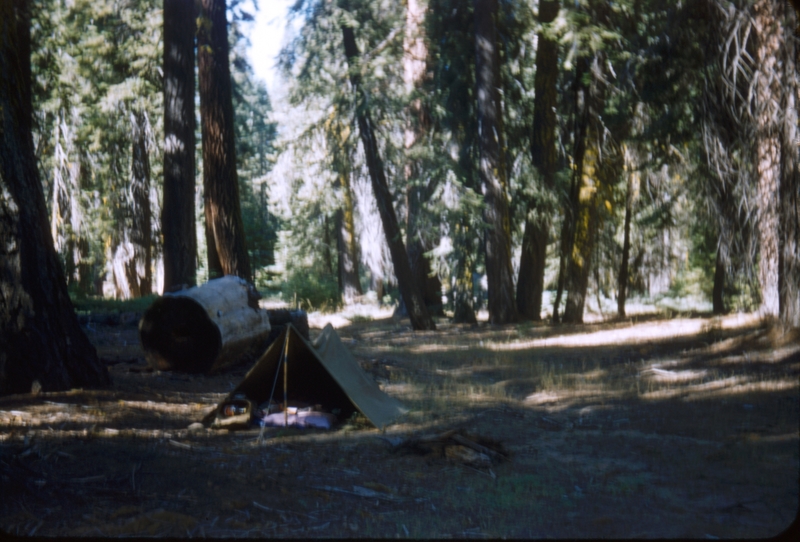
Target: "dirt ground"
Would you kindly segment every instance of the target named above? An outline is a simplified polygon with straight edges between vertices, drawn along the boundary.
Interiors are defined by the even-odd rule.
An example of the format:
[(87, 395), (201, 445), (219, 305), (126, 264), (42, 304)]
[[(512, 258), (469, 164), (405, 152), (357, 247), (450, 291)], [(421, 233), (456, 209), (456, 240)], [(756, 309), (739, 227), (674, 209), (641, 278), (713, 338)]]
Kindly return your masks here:
[[(49, 536), (533, 538), (602, 537), (714, 538), (775, 536), (788, 528), (797, 517), (800, 469), (800, 335), (764, 327), (750, 316), (694, 318), (555, 327), (546, 325), (464, 326), (440, 322), (437, 332), (412, 332), (406, 323), (390, 319), (360, 322), (338, 329), (345, 344), (387, 393), (400, 399), (411, 412), (383, 433), (356, 420), (329, 431), (277, 428), (236, 431), (188, 430), (237, 384), (248, 366), (212, 378), (146, 370), (135, 322), (87, 326), (86, 331), (110, 367), (113, 388), (0, 398), (0, 530), (11, 534)], [(478, 466), (402, 444), (407, 438), (441, 434), (456, 428), (492, 441), (509, 458)]]

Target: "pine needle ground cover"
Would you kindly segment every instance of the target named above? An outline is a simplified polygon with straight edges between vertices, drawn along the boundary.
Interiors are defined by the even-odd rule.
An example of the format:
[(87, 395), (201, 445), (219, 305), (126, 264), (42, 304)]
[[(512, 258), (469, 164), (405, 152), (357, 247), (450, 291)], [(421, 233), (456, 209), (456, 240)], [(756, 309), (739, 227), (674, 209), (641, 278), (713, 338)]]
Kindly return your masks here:
[[(587, 537), (769, 537), (789, 528), (798, 510), (800, 395), (800, 336), (760, 325), (755, 318), (738, 315), (722, 318), (644, 319), (640, 321), (553, 327), (536, 325), (474, 326), (437, 322), (437, 332), (416, 332), (391, 318), (361, 319), (338, 330), (345, 344), (385, 391), (403, 401), (412, 412), (382, 433), (355, 418), (331, 431), (276, 428), (232, 432), (189, 429), (241, 380), (248, 367), (211, 377), (152, 371), (145, 366), (135, 323), (86, 323), (87, 332), (112, 373), (113, 388), (0, 398), (0, 529), (11, 534), (57, 536), (498, 538)], [(403, 446), (404, 441), (451, 433), (453, 429), (497, 444), (508, 460), (472, 463), (433, 447)]]

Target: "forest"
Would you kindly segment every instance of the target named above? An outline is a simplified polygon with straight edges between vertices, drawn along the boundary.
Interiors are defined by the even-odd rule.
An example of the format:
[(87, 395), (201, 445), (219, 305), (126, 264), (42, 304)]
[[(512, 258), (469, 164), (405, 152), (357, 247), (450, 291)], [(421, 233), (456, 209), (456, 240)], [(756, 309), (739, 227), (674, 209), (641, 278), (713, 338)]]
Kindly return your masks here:
[[(798, 132), (800, 2), (780, 0), (294, 0), (287, 13), (274, 96), (254, 71), (250, 44), (256, 14), (269, 0), (0, 0), (0, 494), (0, 530), (21, 535), (51, 536), (533, 538), (611, 537), (672, 538), (769, 537), (796, 526), (800, 389), (800, 136)], [(154, 367), (143, 349), (142, 312), (187, 289), (230, 274), (247, 292), (247, 309), (301, 309), (315, 339), (333, 336), (357, 373), (404, 411), (390, 426), (374, 427), (357, 405), (330, 430), (287, 427), (215, 429), (204, 424), (248, 370), (243, 361), (216, 375)], [(288, 412), (289, 341), (282, 358), (285, 426)]]
[[(629, 299), (672, 299), (675, 312), (757, 311), (800, 326), (798, 239), (796, 12), (782, 2), (665, 1), (575, 2), (542, 1), (420, 2), (299, 1), (291, 8), (289, 25), (297, 30), (279, 54), (286, 94), (278, 112), (248, 62), (246, 28), (253, 19), (249, 2), (208, 3), (228, 21), (224, 29), (183, 1), (30, 2), (30, 82), (33, 152), (45, 199), (49, 230), (71, 296), (126, 299), (162, 293), (180, 284), (194, 285), (223, 274), (239, 274), (268, 294), (311, 309), (333, 309), (365, 298), (396, 305), (416, 329), (433, 329), (432, 315), (473, 323), (480, 308), (496, 324), (527, 320), (582, 322), (589, 302), (602, 315), (624, 317)], [(204, 69), (230, 74), (231, 88), (205, 89)], [(222, 122), (217, 149), (206, 123)], [(224, 201), (226, 218), (216, 217), (212, 200)], [(223, 39), (228, 58), (208, 54)], [(213, 229), (215, 221), (231, 223), (224, 234)]]

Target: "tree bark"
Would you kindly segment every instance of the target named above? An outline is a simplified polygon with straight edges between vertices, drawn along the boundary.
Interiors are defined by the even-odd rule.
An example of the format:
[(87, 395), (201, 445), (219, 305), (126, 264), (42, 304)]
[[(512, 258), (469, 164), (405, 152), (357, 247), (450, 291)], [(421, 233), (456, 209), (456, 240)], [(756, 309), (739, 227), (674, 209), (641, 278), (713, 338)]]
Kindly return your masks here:
[[(538, 47), (536, 55), (536, 73), (534, 81), (534, 109), (531, 140), (531, 156), (533, 164), (540, 174), (544, 188), (552, 191), (555, 183), (556, 159), (556, 142), (555, 138), (556, 122), (558, 63), (558, 44), (541, 33), (538, 36)], [(526, 220), (517, 285), (516, 300), (519, 316), (537, 321), (541, 320), (541, 310), (550, 220), (548, 215), (552, 210), (539, 204), (537, 220)], [(539, 4), (539, 21), (543, 24), (551, 23), (557, 15), (560, 2), (544, 0)], [(537, 206), (537, 202), (528, 202), (528, 216)]]
[(755, 65), (758, 70), (756, 76), (756, 129), (755, 134), (757, 177), (758, 226), (759, 230), (759, 262), (758, 273), (761, 297), (760, 313), (764, 316), (778, 317), (780, 308), (779, 299), (779, 196), (781, 171), (780, 160), (780, 141), (779, 104), (781, 93), (781, 79), (777, 73), (778, 56), (783, 39), (775, 0), (758, 0), (753, 7), (753, 21), (756, 32)]
[(128, 276), (132, 278), (131, 282), (136, 286), (136, 297), (145, 296), (152, 294), (152, 213), (150, 203), (150, 167), (147, 136), (149, 123), (146, 114), (141, 111), (131, 112), (132, 144), (131, 196), (132, 225), (130, 238), (133, 248), (133, 259), (128, 262)]
[(354, 208), (348, 170), (339, 174), (337, 183), (342, 193), (342, 207), (337, 210), (335, 217), (335, 225), (337, 237), (337, 246), (338, 256), (337, 273), (340, 292), (345, 303), (352, 303), (357, 296), (364, 295), (359, 279), (358, 258), (358, 247), (356, 242), (354, 218)]
[(68, 294), (63, 272), (58, 260), (52, 238), (48, 233), (49, 221), (34, 152), (31, 130), (30, 11), (28, 1), (17, 0), (13, 2), (0, 2), (0, 103), (0, 395), (29, 392), (34, 382), (38, 381), (43, 391), (63, 390), (79, 386), (92, 387), (109, 385), (110, 379), (106, 368), (99, 360), (95, 349), (81, 329)]
[(724, 300), (725, 265), (725, 263), (723, 256), (723, 247), (720, 241), (720, 244), (717, 249), (715, 261), (715, 269), (712, 296), (712, 305), (713, 313), (717, 315), (724, 314), (726, 311)]
[(468, 226), (456, 222), (454, 230), (454, 245), (457, 252), (456, 263), (455, 282), (453, 295), (454, 309), (453, 323), (462, 323), (477, 324), (474, 308), (473, 279), (473, 252), (469, 246), (470, 232)]
[(406, 248), (403, 242), (382, 162), (379, 153), (373, 125), (368, 108), (368, 98), (361, 86), (360, 76), (357, 71), (359, 54), (353, 29), (343, 25), (343, 42), (346, 56), (350, 69), (350, 78), (356, 98), (356, 112), (359, 129), (372, 185), (387, 242), (389, 247), (399, 288), (408, 312), (412, 327), (416, 330), (434, 330), (436, 326), (427, 309), (421, 294), (413, 279)]
[(589, 121), (588, 104), (590, 97), (589, 90), (583, 81), (584, 75), (588, 70), (588, 60), (584, 57), (579, 57), (576, 63), (575, 74), (572, 90), (573, 112), (573, 128), (572, 132), (573, 142), (573, 173), (567, 198), (561, 232), (557, 292), (553, 307), (553, 323), (560, 323), (559, 309), (562, 297), (567, 281), (567, 263), (570, 258), (574, 241), (575, 225), (576, 225), (583, 168), (583, 162), (586, 145), (586, 133)]
[(239, 194), (234, 133), (234, 121), (225, 0), (201, 0), (201, 15), (198, 21), (198, 71), (200, 94), (203, 160), (204, 198), (204, 208), (209, 265), (209, 278), (213, 278), (217, 273), (239, 276), (249, 281), (253, 279), (246, 246)]
[(485, 265), (488, 284), (488, 302), (489, 322), (493, 324), (504, 324), (516, 321), (518, 317), (515, 304), (513, 275), (511, 263), (510, 218), (506, 191), (505, 148), (503, 137), (502, 114), (499, 87), (499, 52), (496, 32), (497, 0), (474, 0), (475, 47), (476, 53), (476, 86), (480, 159), (480, 175), (484, 199), (484, 220), (487, 225), (484, 232)]
[(625, 156), (625, 163), (627, 171), (626, 194), (626, 203), (624, 223), (622, 260), (620, 266), (618, 281), (617, 308), (618, 315), (621, 319), (626, 316), (625, 307), (627, 296), (629, 278), (630, 238), (630, 234), (634, 201), (638, 190), (638, 173), (635, 169), (639, 166), (632, 161), (630, 149), (626, 145), (623, 152)]
[(617, 152), (605, 148), (603, 127), (600, 114), (604, 98), (604, 89), (601, 78), (605, 55), (598, 51), (594, 56), (591, 67), (591, 84), (585, 89), (582, 109), (579, 113), (580, 128), (576, 136), (576, 177), (571, 196), (571, 209), (573, 218), (570, 243), (567, 249), (565, 284), (567, 295), (563, 318), (563, 322), (582, 323), (589, 277), (600, 218), (598, 206), (603, 200), (603, 196), (608, 189)]
[(195, 79), (194, 71), (195, 55), (194, 48), (196, 8), (193, 0), (164, 0), (163, 14), (164, 118), (165, 145), (164, 150), (164, 179), (161, 221), (164, 241), (164, 291), (168, 292), (182, 283), (193, 287), (196, 283), (197, 242), (195, 220)]
[(404, 169), (407, 185), (407, 219), (406, 223), (407, 245), (412, 273), (414, 280), (421, 292), (425, 304), (433, 314), (444, 316), (441, 300), (441, 283), (436, 275), (431, 276), (430, 264), (425, 253), (432, 248), (430, 240), (421, 224), (421, 216), (433, 190), (436, 183), (436, 178), (425, 179), (423, 162), (417, 155), (419, 148), (418, 143), (424, 140), (430, 126), (430, 115), (427, 106), (419, 96), (413, 95), (421, 91), (427, 77), (428, 67), (428, 51), (424, 26), (426, 6), (419, 0), (407, 0), (403, 63), (405, 91), (412, 98), (406, 109), (406, 126), (404, 132), (404, 146), (406, 153)]
[(591, 126), (587, 134), (589, 139), (582, 161), (581, 176), (574, 229), (573, 242), (568, 254), (566, 268), (566, 283), (567, 297), (564, 308), (563, 323), (582, 323), (589, 277), (596, 238), (597, 222), (597, 188), (599, 169), (599, 153), (596, 140), (598, 134)]
[[(795, 39), (787, 39), (783, 49), (783, 96), (781, 107), (783, 114), (783, 124), (781, 134), (781, 159), (780, 218), (781, 231), (780, 235), (779, 272), (780, 296), (780, 317), (784, 325), (791, 327), (800, 327), (800, 177), (797, 142), (798, 135), (797, 124), (797, 97), (800, 87), (797, 71), (797, 47)], [(784, 32), (796, 28), (797, 22), (796, 13), (792, 10), (786, 10), (784, 24)]]

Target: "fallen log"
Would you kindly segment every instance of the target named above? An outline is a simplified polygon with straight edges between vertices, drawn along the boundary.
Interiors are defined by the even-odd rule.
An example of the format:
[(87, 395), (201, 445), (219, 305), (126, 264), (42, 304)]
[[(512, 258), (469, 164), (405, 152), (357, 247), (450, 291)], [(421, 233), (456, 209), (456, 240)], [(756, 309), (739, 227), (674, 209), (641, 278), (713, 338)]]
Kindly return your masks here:
[(234, 276), (226, 276), (208, 282), (200, 286), (165, 294), (154, 302), (141, 319), (139, 325), (140, 338), (148, 365), (159, 370), (171, 370), (192, 373), (216, 373), (255, 357), (263, 351), (271, 330), (269, 313), (258, 306), (258, 294), (254, 287), (242, 279)]

